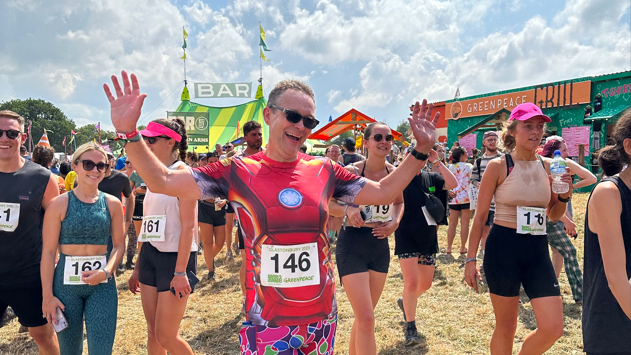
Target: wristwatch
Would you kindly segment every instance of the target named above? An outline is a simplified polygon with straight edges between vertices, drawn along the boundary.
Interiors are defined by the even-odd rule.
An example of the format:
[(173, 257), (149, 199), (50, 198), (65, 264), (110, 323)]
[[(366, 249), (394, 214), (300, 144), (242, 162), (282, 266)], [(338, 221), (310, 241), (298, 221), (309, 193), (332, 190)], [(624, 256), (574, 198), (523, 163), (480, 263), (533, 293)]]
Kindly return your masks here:
[(563, 203), (567, 203), (571, 200), (571, 196), (567, 198), (563, 198), (559, 195), (561, 194), (557, 194), (558, 200)]
[(414, 149), (412, 149), (410, 153), (413, 157), (419, 160), (425, 161), (426, 160), (429, 158), (429, 154), (425, 154), (417, 151)]
[(107, 269), (103, 269), (103, 270), (106, 274), (106, 280), (109, 280), (110, 279), (112, 275)]

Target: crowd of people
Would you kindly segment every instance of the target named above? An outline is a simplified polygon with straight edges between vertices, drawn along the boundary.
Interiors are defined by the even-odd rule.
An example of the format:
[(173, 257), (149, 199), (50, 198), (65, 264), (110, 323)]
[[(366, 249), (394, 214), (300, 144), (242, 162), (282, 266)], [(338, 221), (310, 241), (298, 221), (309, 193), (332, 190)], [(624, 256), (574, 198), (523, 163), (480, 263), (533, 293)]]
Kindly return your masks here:
[[(525, 103), (514, 108), (502, 132), (484, 132), (481, 152), (436, 143), (435, 125), (439, 117), (428, 102), (416, 103), (409, 119), (414, 142), (402, 152), (393, 149), (394, 135), (386, 123), (376, 122), (365, 127), (362, 152), (357, 151), (353, 138), (327, 148), (325, 158), (301, 153), (304, 141), (316, 126), (314, 94), (307, 84), (294, 80), (281, 81), (272, 90), (263, 113), (271, 135), (264, 150), (261, 123), (250, 121), (243, 126), (245, 149), (237, 152), (229, 142), (204, 155), (188, 151), (185, 123), (178, 119), (156, 119), (139, 132), (136, 127), (144, 99), (135, 76), (122, 72), (122, 83), (113, 75), (113, 90), (104, 85), (118, 137), (126, 147), (117, 158), (94, 142), (79, 146), (70, 162), (62, 162), (54, 173), (52, 148), (38, 146), (30, 159), (24, 158), (24, 119), (13, 111), (0, 111), (0, 314), (10, 306), (22, 326), (27, 327), (41, 354), (81, 354), (85, 324), (89, 354), (111, 354), (116, 334), (118, 300), (115, 279), (119, 271), (130, 269), (129, 290), (140, 295), (147, 328), (148, 354), (194, 354), (178, 330), (199, 277), (197, 257), (202, 255), (208, 270), (205, 280), (215, 280), (214, 260), (225, 246), (227, 260), (241, 255), (240, 280), (245, 318), (239, 334), (240, 354), (333, 354), (339, 310), (335, 290), (335, 267), (354, 314), (348, 354), (377, 354), (374, 311), (384, 288), (390, 264), (389, 237), (394, 236), (394, 252), (400, 264), (404, 285), (397, 303), (406, 324), (402, 335), (409, 346), (421, 340), (415, 323), (418, 298), (431, 288), (439, 251), (438, 232), (441, 225), (448, 225), (445, 253), (451, 255), (457, 227), (460, 223), (460, 254), (465, 255), (464, 281), (477, 291), (485, 275), (495, 315), (495, 327), (490, 346), (491, 354), (512, 354), (521, 288), (529, 296), (538, 326), (522, 343), (521, 354), (544, 354), (563, 334), (563, 307), (557, 278), (564, 264), (575, 302), (583, 304), (584, 351), (593, 354), (629, 354), (631, 343), (631, 307), (631, 222), (631, 169), (625, 169), (631, 160), (631, 108), (622, 115), (613, 134), (615, 144), (602, 150), (598, 161), (606, 176), (593, 189), (585, 219), (585, 253), (584, 278), (570, 237), (577, 238), (571, 203), (573, 189), (596, 184), (596, 177), (576, 162), (566, 159), (569, 170), (559, 179), (570, 187), (566, 192), (554, 193), (550, 173), (555, 151), (567, 158), (567, 144), (558, 136), (543, 138), (548, 118), (536, 105)], [(482, 270), (477, 258), (482, 248)]]

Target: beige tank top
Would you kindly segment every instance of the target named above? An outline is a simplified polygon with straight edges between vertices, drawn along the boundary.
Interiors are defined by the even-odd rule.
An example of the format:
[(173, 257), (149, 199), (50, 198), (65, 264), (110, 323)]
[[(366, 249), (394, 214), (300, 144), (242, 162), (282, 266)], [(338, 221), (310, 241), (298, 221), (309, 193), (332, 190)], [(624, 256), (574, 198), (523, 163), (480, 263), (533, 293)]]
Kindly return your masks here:
[(542, 165), (541, 161), (537, 160), (535, 161), (514, 161), (514, 167), (503, 183), (496, 188), (495, 195), (496, 210), (495, 215), (495, 221), (503, 221), (502, 225), (511, 228), (516, 228), (517, 216), (517, 206), (546, 208), (551, 199), (551, 189), (548, 175)]

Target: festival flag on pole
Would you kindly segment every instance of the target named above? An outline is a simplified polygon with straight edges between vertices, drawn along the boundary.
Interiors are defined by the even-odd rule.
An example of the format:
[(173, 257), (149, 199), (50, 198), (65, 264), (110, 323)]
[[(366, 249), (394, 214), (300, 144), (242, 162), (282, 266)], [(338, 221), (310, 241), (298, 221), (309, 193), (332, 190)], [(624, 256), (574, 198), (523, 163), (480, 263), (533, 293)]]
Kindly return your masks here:
[(188, 36), (188, 34), (184, 28), (183, 26), (183, 43), (182, 48), (184, 52), (182, 57), (179, 58), (185, 60), (186, 60), (186, 53), (187, 43), (186, 39)]
[(264, 51), (271, 51), (271, 50), (267, 48), (267, 46), (265, 42), (265, 33), (261, 25), (259, 25), (260, 27), (260, 39), (259, 46), (261, 46)]
[(63, 146), (66, 146), (66, 141), (67, 137), (65, 135), (62, 143)]
[(262, 60), (267, 61), (271, 61), (267, 59), (266, 58), (262, 50), (260, 48), (260, 56)]
[(241, 122), (237, 121), (236, 131), (234, 137), (233, 135), (233, 139), (235, 139), (239, 138), (240, 127), (240, 123)]
[(99, 124), (98, 122), (96, 126), (95, 124), (95, 127), (94, 132), (96, 133), (100, 131), (100, 121)]

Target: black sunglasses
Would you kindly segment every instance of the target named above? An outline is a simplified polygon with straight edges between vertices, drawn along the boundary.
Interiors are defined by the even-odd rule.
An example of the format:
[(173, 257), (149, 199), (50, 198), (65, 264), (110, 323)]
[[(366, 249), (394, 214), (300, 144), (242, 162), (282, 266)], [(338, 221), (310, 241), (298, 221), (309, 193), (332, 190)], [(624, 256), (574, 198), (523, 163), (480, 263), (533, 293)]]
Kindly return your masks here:
[(17, 130), (11, 130), (13, 129), (5, 130), (1, 130), (0, 128), (0, 139), (3, 135), (5, 131), (6, 133), (7, 138), (12, 140), (18, 138), (19, 134), (22, 133), (21, 131)]
[(130, 161), (125, 161), (126, 166), (127, 165), (131, 163)]
[(171, 138), (167, 136), (163, 136), (149, 137), (143, 136), (143, 139), (149, 144), (155, 144), (157, 138), (171, 139)]
[[(368, 139), (372, 138), (375, 142), (380, 142), (385, 137), (381, 134), (376, 134), (369, 138), (366, 139)], [(392, 142), (394, 138), (395, 137), (391, 134), (389, 134), (385, 136), (386, 143), (387, 142)]]
[(295, 111), (282, 108), (275, 105), (271, 105), (270, 107), (275, 108), (284, 112), (287, 120), (288, 121), (294, 124), (299, 123), (302, 119), (304, 127), (308, 129), (312, 129), (316, 127), (319, 123), (317, 119), (309, 117), (303, 116), (299, 113)]
[(83, 169), (87, 171), (91, 171), (96, 167), (98, 172), (103, 172), (109, 168), (109, 164), (102, 162), (96, 163), (90, 160), (77, 160), (76, 163), (77, 163), (81, 162), (82, 164)]

